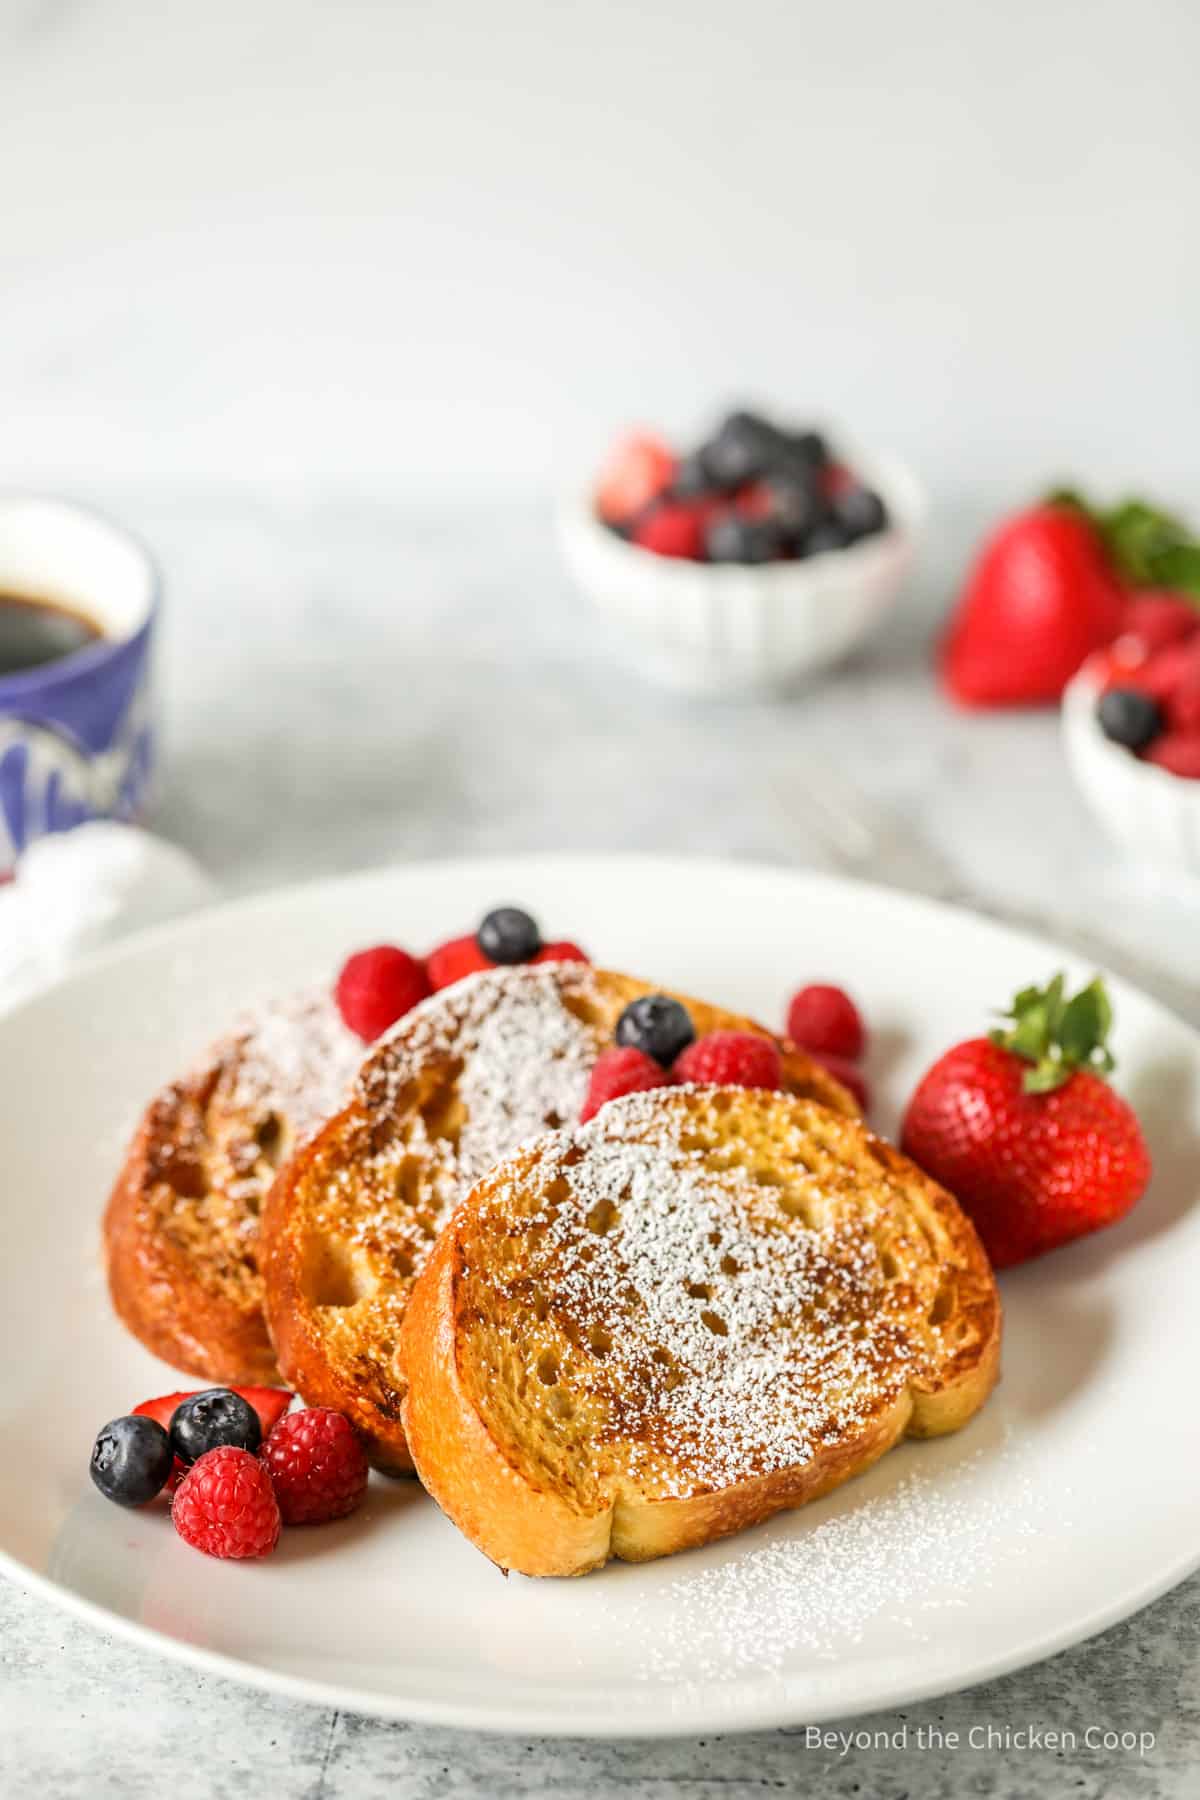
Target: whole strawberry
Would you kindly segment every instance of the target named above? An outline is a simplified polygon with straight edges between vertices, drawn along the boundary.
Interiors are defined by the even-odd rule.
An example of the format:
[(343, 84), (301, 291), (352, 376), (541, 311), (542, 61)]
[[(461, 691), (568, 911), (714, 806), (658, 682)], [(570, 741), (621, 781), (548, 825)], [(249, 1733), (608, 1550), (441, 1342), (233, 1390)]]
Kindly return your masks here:
[(1004, 1028), (953, 1047), (928, 1070), (909, 1103), (900, 1139), (905, 1152), (954, 1195), (972, 1219), (995, 1267), (1023, 1262), (1117, 1221), (1135, 1205), (1150, 1179), (1151, 1160), (1135, 1113), (1104, 1079), (1115, 1065), (1106, 1043), (1113, 1016), (1105, 990), (1098, 978), (1067, 1001), (1061, 974), (1044, 989), (1028, 988), (1017, 995)]
[(942, 683), (954, 700), (970, 708), (1053, 703), (1090, 653), (1113, 640), (1122, 627), (1125, 594), (1096, 527), (1075, 507), (1046, 503), (1005, 520), (985, 545), (973, 568), (939, 652)]

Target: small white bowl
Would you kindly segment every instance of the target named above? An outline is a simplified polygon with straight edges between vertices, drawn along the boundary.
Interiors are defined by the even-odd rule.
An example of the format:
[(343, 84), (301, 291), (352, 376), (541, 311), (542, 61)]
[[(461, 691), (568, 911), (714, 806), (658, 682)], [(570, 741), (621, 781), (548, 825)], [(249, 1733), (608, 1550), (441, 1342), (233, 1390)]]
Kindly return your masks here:
[(914, 476), (896, 460), (852, 454), (848, 459), (865, 484), (879, 491), (888, 509), (889, 528), (849, 546), (804, 559), (753, 566), (712, 565), (661, 556), (623, 540), (596, 517), (591, 492), (570, 497), (559, 510), (559, 535), (564, 557), (576, 581), (597, 608), (610, 616), (640, 668), (663, 685), (697, 694), (749, 694), (778, 690), (843, 658), (868, 637), (892, 607), (912, 566), (925, 510), (924, 496)]
[(1062, 711), (1063, 741), (1070, 769), (1093, 815), (1115, 843), (1138, 860), (1160, 869), (1200, 877), (1200, 781), (1184, 779), (1141, 759), (1106, 737), (1095, 713), (1101, 685), (1094, 668), (1087, 663), (1066, 689)]

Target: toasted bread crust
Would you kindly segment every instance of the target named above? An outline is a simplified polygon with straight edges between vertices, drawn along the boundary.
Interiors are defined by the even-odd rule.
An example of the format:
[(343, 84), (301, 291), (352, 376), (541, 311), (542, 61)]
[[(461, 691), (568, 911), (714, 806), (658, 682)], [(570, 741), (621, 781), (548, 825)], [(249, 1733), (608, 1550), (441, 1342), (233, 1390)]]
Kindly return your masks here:
[(343, 1026), (328, 994), (298, 994), (264, 1007), (213, 1046), (196, 1069), (155, 1096), (139, 1124), (113, 1188), (103, 1222), (103, 1244), (112, 1303), (123, 1323), (155, 1354), (188, 1374), (210, 1382), (268, 1386), (278, 1380), (276, 1359), (262, 1312), (262, 1283), (258, 1259), (258, 1213), (278, 1160), (342, 1099), (361, 1058), (361, 1045)]
[[(953, 1313), (938, 1321), (932, 1359), (916, 1365), (894, 1392), (881, 1388), (879, 1405), (864, 1407), (860, 1421), (805, 1460), (717, 1486), (693, 1482), (691, 1490), (652, 1498), (611, 1473), (612, 1425), (598, 1435), (596, 1457), (609, 1459), (610, 1475), (594, 1490), (575, 1490), (547, 1473), (544, 1461), (488, 1420), (502, 1373), (482, 1377), (464, 1347), (479, 1319), (477, 1270), (490, 1268), (497, 1229), (520, 1262), (520, 1224), (505, 1225), (504, 1193), (537, 1187), (540, 1166), (564, 1167), (554, 1148), (568, 1133), (534, 1144), (480, 1182), (448, 1224), (413, 1292), (401, 1335), (402, 1359), (408, 1382), (403, 1411), (409, 1443), (422, 1483), (464, 1533), (498, 1565), (533, 1575), (576, 1575), (599, 1566), (612, 1556), (638, 1562), (709, 1542), (817, 1498), (869, 1467), (904, 1435), (927, 1437), (958, 1429), (980, 1408), (998, 1377), (1002, 1313), (991, 1269), (973, 1228), (951, 1197), (865, 1128), (842, 1123), (848, 1147), (874, 1158), (907, 1195), (920, 1241), (937, 1244), (938, 1294), (947, 1270), (953, 1277)], [(803, 1126), (806, 1105), (776, 1096), (755, 1096), (753, 1104), (792, 1108)], [(581, 1396), (589, 1398), (590, 1379), (582, 1374)], [(677, 1109), (685, 1099), (674, 1095), (665, 1104)], [(630, 1108), (630, 1102), (615, 1102), (614, 1115)]]
[(162, 1197), (168, 1174), (179, 1179), (179, 1168), (169, 1169), (169, 1149), (192, 1131), (203, 1116), (217, 1078), (216, 1070), (169, 1087), (153, 1100), (135, 1134), (109, 1200), (102, 1227), (111, 1301), (122, 1322), (151, 1352), (187, 1374), (212, 1382), (269, 1385), (279, 1380), (274, 1351), (266, 1329), (258, 1283), (240, 1299), (218, 1290), (204, 1280), (196, 1259), (162, 1228)]
[[(413, 1472), (401, 1411), (405, 1384), (396, 1357), (400, 1328), (413, 1282), (428, 1259), (438, 1232), (464, 1188), (435, 1193), (427, 1168), (418, 1167), (430, 1136), (419, 1113), (462, 1114), (464, 1052), (456, 1017), (475, 996), (519, 994), (533, 983), (556, 990), (587, 1033), (590, 1059), (611, 1042), (617, 1019), (632, 998), (658, 989), (633, 977), (576, 964), (519, 968), (470, 978), (419, 1006), (367, 1059), (349, 1105), (280, 1169), (264, 1208), (261, 1239), (268, 1325), (282, 1374), (311, 1404), (335, 1407), (355, 1420), (374, 1466), (394, 1475)], [(855, 1117), (855, 1101), (837, 1081), (794, 1045), (779, 1039), (785, 1088)], [(313, 1265), (321, 1264), (325, 1242), (353, 1247), (348, 1290), (334, 1307), (320, 1305)], [(700, 1035), (720, 1027), (774, 1036), (755, 1022), (681, 995)], [(487, 1067), (482, 1071), (501, 1103), (504, 1071)], [(537, 1118), (533, 1130), (566, 1120)], [(509, 1154), (516, 1142), (500, 1142), (497, 1155)]]

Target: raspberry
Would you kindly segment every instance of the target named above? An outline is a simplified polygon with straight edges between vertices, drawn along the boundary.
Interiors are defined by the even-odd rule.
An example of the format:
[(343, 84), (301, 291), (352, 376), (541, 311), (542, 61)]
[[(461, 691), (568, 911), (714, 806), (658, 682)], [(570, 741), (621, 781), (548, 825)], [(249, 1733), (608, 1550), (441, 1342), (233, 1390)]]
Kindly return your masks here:
[(1200, 639), (1172, 644), (1150, 656), (1130, 678), (1130, 683), (1160, 702), (1167, 701), (1177, 687), (1200, 674)]
[(691, 504), (667, 502), (657, 506), (637, 524), (630, 534), (632, 542), (661, 556), (694, 560), (703, 559), (706, 509)]
[(269, 1474), (258, 1458), (242, 1448), (223, 1446), (210, 1451), (198, 1459), (180, 1483), (172, 1499), (172, 1518), (178, 1533), (188, 1544), (216, 1558), (257, 1558), (269, 1554), (277, 1544), (281, 1527), (281, 1515)]
[(443, 989), (470, 975), (496, 966), (479, 948), (473, 933), (444, 942), (430, 953), (426, 960), (426, 969), (430, 983), (434, 991)]
[(668, 487), (675, 473), (676, 457), (664, 440), (649, 432), (630, 434), (616, 445), (601, 474), (595, 497), (596, 509), (601, 519), (610, 524), (619, 526), (628, 522)]
[(1200, 734), (1200, 670), (1184, 678), (1166, 700), (1165, 709), (1168, 727), (1172, 732), (1192, 736)]
[(544, 944), (532, 959), (533, 963), (560, 962), (558, 961), (591, 962), (589, 957), (574, 941), (562, 940)]
[(1170, 732), (1156, 740), (1144, 754), (1144, 760), (1183, 778), (1200, 779), (1200, 735), (1188, 735), (1178, 731)]
[(425, 967), (407, 952), (394, 946), (381, 945), (352, 954), (343, 965), (336, 984), (335, 997), (344, 1024), (365, 1042), (372, 1042), (432, 991)]
[(283, 1522), (288, 1525), (315, 1524), (343, 1517), (356, 1510), (365, 1495), (369, 1468), (362, 1445), (347, 1417), (329, 1408), (312, 1408), (291, 1413), (277, 1426), (259, 1454), (270, 1475)]
[(870, 1108), (870, 1090), (865, 1076), (855, 1063), (839, 1055), (814, 1050), (810, 1052), (817, 1063), (851, 1092), (864, 1114)]
[(580, 1115), (580, 1123), (586, 1123), (609, 1101), (630, 1093), (646, 1091), (670, 1084), (672, 1077), (654, 1059), (634, 1047), (615, 1047), (602, 1052), (593, 1068), (588, 1091)]
[(1200, 610), (1180, 594), (1163, 590), (1147, 589), (1134, 592), (1126, 604), (1121, 631), (1135, 637), (1152, 653), (1192, 637), (1200, 628)]
[(791, 999), (787, 1016), (787, 1033), (794, 1043), (809, 1051), (830, 1053), (836, 1056), (853, 1059), (862, 1054), (865, 1046), (865, 1030), (856, 1005), (842, 989), (831, 985), (813, 984), (800, 989)]
[(674, 1064), (673, 1074), (679, 1082), (779, 1089), (782, 1079), (780, 1051), (772, 1038), (746, 1032), (718, 1030), (696, 1040), (683, 1051)]

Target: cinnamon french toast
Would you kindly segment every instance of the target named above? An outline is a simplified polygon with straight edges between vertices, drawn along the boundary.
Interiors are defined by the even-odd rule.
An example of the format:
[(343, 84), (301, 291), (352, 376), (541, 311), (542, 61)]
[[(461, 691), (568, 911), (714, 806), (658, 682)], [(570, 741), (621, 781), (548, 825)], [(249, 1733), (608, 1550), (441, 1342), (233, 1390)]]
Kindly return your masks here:
[(155, 1096), (135, 1133), (105, 1212), (103, 1235), (111, 1300), (122, 1321), (152, 1352), (186, 1373), (210, 1382), (260, 1384), (277, 1380), (275, 1358), (263, 1317), (257, 1241), (260, 1207), (280, 1162), (342, 1102), (363, 1055), (362, 1042), (343, 1026), (332, 998), (315, 992), (267, 1006), (217, 1043), (193, 1071)]
[(401, 1331), (405, 1429), (419, 1476), (445, 1512), (496, 1564), (532, 1575), (579, 1575), (615, 1557), (638, 1562), (704, 1543), (820, 1496), (871, 1465), (903, 1436), (932, 1436), (960, 1428), (984, 1402), (997, 1376), (1002, 1315), (994, 1278), (973, 1227), (951, 1197), (859, 1122), (804, 1100), (760, 1090), (683, 1086), (616, 1099), (585, 1126), (544, 1136), (486, 1175), (456, 1212), (414, 1287)]
[[(262, 1237), (266, 1313), (281, 1372), (310, 1404), (333, 1407), (353, 1419), (376, 1466), (396, 1474), (413, 1469), (400, 1414), (405, 1388), (396, 1353), (409, 1293), (452, 1209), (480, 1176), (532, 1136), (577, 1121), (596, 1057), (612, 1044), (617, 1021), (631, 1000), (657, 990), (633, 978), (578, 963), (515, 966), (471, 976), (416, 1007), (367, 1057), (348, 1105), (281, 1169), (264, 1208)], [(855, 1104), (843, 1088), (804, 1053), (780, 1042), (784, 1087), (852, 1116)], [(715, 1029), (739, 1029), (771, 1037), (761, 1026), (679, 995), (700, 1036)]]

